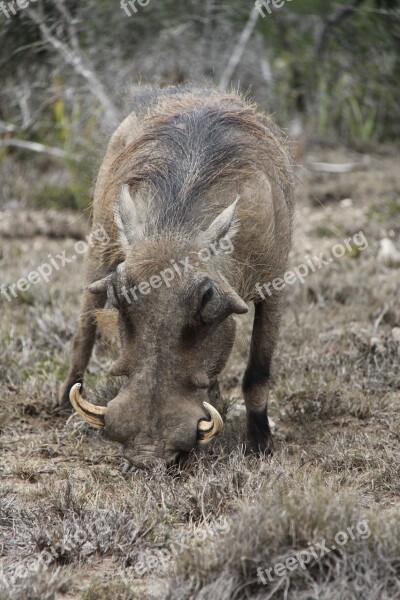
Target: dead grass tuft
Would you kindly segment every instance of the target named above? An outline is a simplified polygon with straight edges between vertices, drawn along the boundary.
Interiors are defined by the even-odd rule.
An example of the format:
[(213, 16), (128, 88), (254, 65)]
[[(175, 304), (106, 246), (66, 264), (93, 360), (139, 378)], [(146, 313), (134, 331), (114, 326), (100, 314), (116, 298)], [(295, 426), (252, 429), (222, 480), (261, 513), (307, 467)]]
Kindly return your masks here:
[[(170, 592), (170, 599), (227, 599), (248, 597), (255, 598), (309, 598), (310, 589), (314, 590), (315, 597), (326, 598), (346, 597), (375, 599), (396, 597), (400, 589), (399, 563), (400, 549), (400, 524), (394, 511), (382, 514), (362, 509), (362, 499), (339, 493), (333, 486), (325, 484), (321, 476), (317, 477), (307, 469), (296, 471), (290, 469), (279, 480), (276, 486), (253, 506), (243, 504), (232, 521), (232, 528), (225, 538), (185, 553), (178, 562), (178, 576), (175, 589)], [(304, 569), (300, 565), (292, 570), (286, 570), (282, 578), (272, 572), (272, 582), (264, 571), (284, 561), (300, 552), (309, 550), (311, 545), (315, 548), (316, 557), (312, 556)], [(348, 542), (340, 546), (337, 540), (338, 531), (348, 536)], [(324, 542), (329, 552), (324, 553), (317, 545)], [(260, 568), (265, 582), (259, 577), (256, 568)], [(339, 539), (342, 543), (345, 537), (340, 535)], [(351, 539), (349, 527), (355, 539)]]

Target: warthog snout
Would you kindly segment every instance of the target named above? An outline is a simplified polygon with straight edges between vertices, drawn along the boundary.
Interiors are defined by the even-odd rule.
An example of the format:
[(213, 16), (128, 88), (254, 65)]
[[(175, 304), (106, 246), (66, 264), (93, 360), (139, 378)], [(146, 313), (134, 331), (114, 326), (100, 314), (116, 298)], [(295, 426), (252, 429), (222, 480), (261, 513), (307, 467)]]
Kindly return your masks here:
[[(149, 404), (140, 411), (136, 410), (137, 403), (131, 394), (128, 386), (124, 387), (115, 399), (110, 402), (107, 407), (97, 406), (89, 402), (81, 396), (80, 391), (81, 383), (73, 386), (70, 393), (70, 400), (76, 411), (88, 422), (93, 426), (101, 429), (105, 438), (122, 443), (125, 458), (133, 465), (139, 468), (148, 468), (159, 462), (166, 464), (171, 464), (182, 454), (190, 452), (197, 443), (204, 444), (209, 442), (222, 431), (224, 426), (222, 418), (216, 409), (205, 401), (201, 403), (183, 399), (178, 402), (164, 403), (158, 416), (153, 414)], [(171, 409), (170, 405), (180, 407), (174, 413)]]

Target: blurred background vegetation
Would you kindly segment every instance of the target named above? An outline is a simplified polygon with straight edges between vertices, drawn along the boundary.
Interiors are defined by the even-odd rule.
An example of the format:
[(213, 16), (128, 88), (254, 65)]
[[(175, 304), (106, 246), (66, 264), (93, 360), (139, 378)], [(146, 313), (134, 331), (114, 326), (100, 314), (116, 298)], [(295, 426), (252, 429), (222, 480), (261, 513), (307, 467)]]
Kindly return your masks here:
[[(400, 78), (400, 0), (288, 0), (270, 13), (263, 7), (264, 18), (249, 0), (150, 0), (147, 6), (136, 5), (137, 13), (128, 4), (129, 17), (117, 0), (39, 0), (11, 15), (8, 2), (3, 3), (10, 17), (0, 10), (0, 54), (1, 76), (0, 101), (0, 161), (5, 162), (9, 173), (15, 160), (31, 169), (42, 184), (29, 187), (29, 203), (38, 206), (84, 208), (89, 202), (91, 184), (108, 136), (116, 125), (129, 111), (129, 89), (140, 82), (163, 86), (191, 81), (209, 81), (226, 88), (237, 87), (254, 98), (262, 109), (272, 114), (293, 140), (330, 144), (345, 144), (363, 152), (380, 143), (392, 143), (400, 134), (399, 82)], [(56, 177), (42, 177), (55, 163), (61, 166)], [(14, 189), (14, 195), (27, 195), (27, 189)]]

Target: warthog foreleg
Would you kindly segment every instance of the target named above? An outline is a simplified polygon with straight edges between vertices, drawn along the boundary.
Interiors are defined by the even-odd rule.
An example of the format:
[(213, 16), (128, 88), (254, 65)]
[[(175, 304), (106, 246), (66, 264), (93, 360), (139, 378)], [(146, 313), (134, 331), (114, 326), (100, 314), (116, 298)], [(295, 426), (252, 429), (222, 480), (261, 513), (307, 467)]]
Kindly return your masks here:
[(243, 390), (247, 413), (247, 437), (250, 451), (260, 453), (271, 454), (273, 450), (272, 436), (268, 420), (267, 407), (269, 388), (271, 362), (279, 330), (281, 303), (279, 298), (274, 297), (255, 303), (255, 311), (249, 358), (243, 381)]
[(74, 337), (72, 346), (70, 367), (66, 381), (62, 386), (59, 393), (58, 404), (63, 407), (70, 407), (69, 392), (72, 386), (76, 383), (82, 383), (84, 374), (90, 358), (94, 344), (96, 331), (95, 310), (103, 308), (106, 301), (106, 294), (91, 294), (88, 290), (84, 290), (78, 328)]

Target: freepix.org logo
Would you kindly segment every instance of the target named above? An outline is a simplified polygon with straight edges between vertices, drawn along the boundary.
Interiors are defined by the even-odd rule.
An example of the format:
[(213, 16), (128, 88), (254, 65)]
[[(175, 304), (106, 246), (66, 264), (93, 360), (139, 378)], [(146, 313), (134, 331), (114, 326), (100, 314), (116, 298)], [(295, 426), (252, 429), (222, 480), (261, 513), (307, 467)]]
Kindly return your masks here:
[(277, 9), (282, 8), (285, 2), (290, 2), (293, 0), (256, 0), (255, 7), (263, 19), (266, 15), (264, 11), (267, 11), (268, 15), (272, 14), (273, 9)]
[[(150, 1), (151, 0), (120, 0), (120, 5), (121, 7), (127, 15), (128, 16), (132, 16), (130, 9), (132, 10), (135, 15), (138, 11), (138, 6), (140, 7), (144, 7), (148, 5)], [(128, 5), (130, 8), (129, 10)]]
[(282, 277), (277, 277), (270, 281), (262, 284), (258, 281), (255, 286), (257, 292), (262, 299), (266, 300), (266, 294), (270, 297), (277, 291), (282, 291), (288, 285), (292, 285), (299, 281), (302, 285), (309, 275), (333, 263), (335, 259), (339, 259), (345, 256), (347, 252), (353, 252), (355, 248), (359, 251), (364, 251), (368, 246), (368, 242), (363, 232), (360, 231), (342, 242), (335, 244), (331, 249), (331, 256), (325, 256), (323, 252), (316, 256), (306, 256), (306, 262), (298, 265), (291, 270), (286, 271)]
[(257, 573), (259, 581), (265, 585), (269, 582), (273, 581), (274, 577), (285, 577), (288, 571), (293, 571), (299, 568), (305, 570), (315, 562), (320, 561), (322, 557), (339, 548), (347, 544), (351, 540), (363, 540), (368, 538), (371, 534), (367, 519), (363, 519), (354, 525), (347, 527), (346, 531), (341, 531), (337, 532), (334, 539), (336, 543), (328, 547), (325, 540), (315, 544), (309, 544), (308, 548), (301, 550), (295, 554), (290, 556), (283, 562), (276, 563), (267, 569), (257, 568)]
[(0, 1), (0, 11), (5, 15), (7, 19), (9, 19), (16, 15), (19, 10), (27, 8), (30, 4), (38, 1), (36, 0), (13, 0), (9, 2)]
[(88, 249), (97, 243), (108, 244), (110, 239), (104, 227), (100, 226), (89, 235), (84, 240), (80, 240), (74, 244), (74, 254), (67, 256), (67, 251), (64, 250), (54, 256), (48, 254), (48, 261), (36, 267), (36, 269), (29, 272), (26, 277), (22, 277), (16, 282), (10, 284), (6, 287), (0, 286), (0, 294), (4, 296), (9, 303), (17, 297), (19, 293), (28, 291), (31, 285), (35, 285), (43, 282), (47, 283), (54, 272), (59, 270), (72, 263), (81, 255), (85, 253)]

